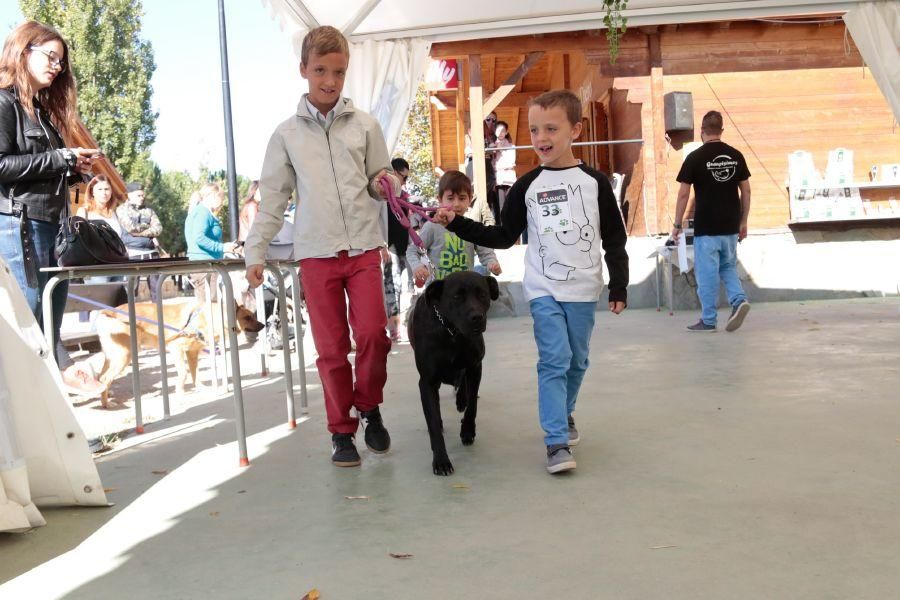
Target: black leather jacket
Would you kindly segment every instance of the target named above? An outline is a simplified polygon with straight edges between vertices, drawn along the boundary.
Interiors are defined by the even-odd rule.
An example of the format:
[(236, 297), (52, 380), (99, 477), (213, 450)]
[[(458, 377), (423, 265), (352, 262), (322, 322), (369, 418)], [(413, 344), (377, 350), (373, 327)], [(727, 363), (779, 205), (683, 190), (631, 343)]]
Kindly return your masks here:
[(31, 219), (56, 223), (60, 219), (60, 214), (68, 195), (68, 175), (71, 165), (66, 161), (63, 139), (40, 107), (35, 101), (35, 111), (39, 121), (31, 119), (20, 103), (14, 89), (0, 89), (0, 214), (13, 214), (13, 204), (15, 200), (27, 206), (27, 216)]

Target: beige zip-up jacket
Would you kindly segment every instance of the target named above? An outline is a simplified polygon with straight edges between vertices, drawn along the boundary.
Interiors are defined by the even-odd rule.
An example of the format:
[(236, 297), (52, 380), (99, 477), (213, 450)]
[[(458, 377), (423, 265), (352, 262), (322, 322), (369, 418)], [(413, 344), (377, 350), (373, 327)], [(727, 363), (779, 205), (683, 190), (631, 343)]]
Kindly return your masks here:
[(373, 116), (354, 108), (350, 99), (343, 98), (336, 104), (334, 122), (325, 130), (310, 112), (305, 97), (299, 101), (296, 113), (277, 127), (268, 144), (260, 178), (260, 199), (259, 210), (245, 244), (245, 261), (248, 266), (264, 263), (268, 245), (282, 227), (285, 211), (293, 191), (298, 191), (294, 228), (294, 257), (298, 259), (329, 256), (343, 250), (376, 248), (386, 245), (381, 225), (382, 201), (369, 186), (370, 180), (382, 170), (390, 171), (390, 158), (380, 126)]

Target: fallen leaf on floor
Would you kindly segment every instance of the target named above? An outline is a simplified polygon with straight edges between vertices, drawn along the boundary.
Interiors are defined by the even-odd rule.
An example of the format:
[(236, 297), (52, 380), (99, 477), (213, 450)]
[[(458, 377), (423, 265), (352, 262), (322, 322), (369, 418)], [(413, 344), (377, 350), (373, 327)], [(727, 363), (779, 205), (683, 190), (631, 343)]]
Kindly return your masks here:
[(677, 546), (675, 545), (661, 545), (659, 546), (655, 546), (649, 548), (654, 550), (658, 549), (677, 548)]
[(240, 490), (236, 492), (239, 494), (247, 493), (246, 492), (246, 490)]
[(109, 488), (104, 488), (104, 492), (107, 493), (109, 493), (117, 490), (117, 488), (115, 487), (107, 487)]
[(457, 489), (465, 489), (467, 490), (471, 488), (468, 484), (460, 483), (455, 483), (457, 484), (452, 484), (452, 488)]
[(371, 499), (367, 496), (345, 496), (345, 499), (352, 500), (368, 500)]
[(220, 513), (218, 512), (220, 511), (213, 511), (215, 512), (211, 512), (210, 511), (209, 516), (215, 517), (218, 517)]
[(409, 559), (413, 557), (414, 556), (413, 554), (405, 553), (395, 553), (391, 552), (393, 553), (389, 553), (390, 556), (397, 559)]
[(301, 598), (301, 600), (319, 600), (320, 596), (319, 592), (314, 588)]
[(167, 470), (154, 470), (150, 473), (157, 475), (164, 475), (168, 474), (169, 471)]

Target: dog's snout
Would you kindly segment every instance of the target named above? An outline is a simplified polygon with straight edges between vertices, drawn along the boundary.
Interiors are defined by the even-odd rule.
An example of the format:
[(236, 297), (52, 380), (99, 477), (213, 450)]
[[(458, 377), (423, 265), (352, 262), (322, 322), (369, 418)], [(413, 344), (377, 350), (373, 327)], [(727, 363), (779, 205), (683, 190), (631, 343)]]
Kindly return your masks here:
[(484, 325), (485, 321), (485, 315), (478, 313), (470, 315), (470, 320), (474, 326), (480, 327)]

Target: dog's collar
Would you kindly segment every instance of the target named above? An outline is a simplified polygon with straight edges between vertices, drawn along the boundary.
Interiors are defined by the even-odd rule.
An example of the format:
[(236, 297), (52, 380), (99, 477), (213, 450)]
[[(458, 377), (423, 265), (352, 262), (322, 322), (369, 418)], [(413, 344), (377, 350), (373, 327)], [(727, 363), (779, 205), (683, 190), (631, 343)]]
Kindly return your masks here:
[(444, 328), (450, 335), (452, 338), (455, 334), (451, 327), (447, 325), (442, 316), (438, 310), (436, 306), (432, 306), (433, 311), (436, 317), (440, 323)]

